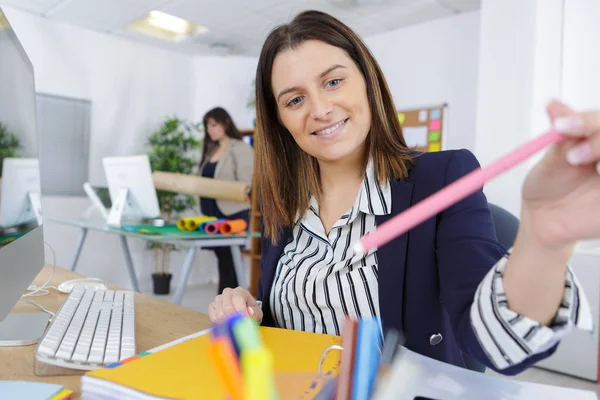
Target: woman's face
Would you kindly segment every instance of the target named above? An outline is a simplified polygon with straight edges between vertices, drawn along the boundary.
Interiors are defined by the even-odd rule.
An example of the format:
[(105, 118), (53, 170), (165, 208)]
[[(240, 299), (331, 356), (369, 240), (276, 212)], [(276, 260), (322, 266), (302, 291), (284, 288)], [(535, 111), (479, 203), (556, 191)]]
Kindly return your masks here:
[(225, 129), (225, 128), (222, 124), (217, 122), (213, 119), (212, 118), (208, 118), (207, 123), (207, 128), (210, 139), (216, 142), (220, 141), (222, 139), (226, 136)]
[(355, 63), (344, 50), (320, 41), (306, 41), (296, 48), (279, 53), (274, 60), (271, 82), (279, 113), (282, 122), (302, 149), (322, 162), (336, 162), (362, 152), (371, 124), (371, 114), (368, 101), (365, 79)]

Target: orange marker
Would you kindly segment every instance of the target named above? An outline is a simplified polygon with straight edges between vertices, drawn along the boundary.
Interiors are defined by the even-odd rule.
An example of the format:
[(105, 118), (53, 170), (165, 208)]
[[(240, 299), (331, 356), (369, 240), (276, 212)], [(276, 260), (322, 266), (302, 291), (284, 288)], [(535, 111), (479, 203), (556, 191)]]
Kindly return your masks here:
[(223, 337), (219, 337), (210, 342), (209, 349), (209, 353), (216, 370), (222, 386), (231, 400), (244, 400), (244, 386), (239, 364), (237, 357), (231, 344), (227, 338)]

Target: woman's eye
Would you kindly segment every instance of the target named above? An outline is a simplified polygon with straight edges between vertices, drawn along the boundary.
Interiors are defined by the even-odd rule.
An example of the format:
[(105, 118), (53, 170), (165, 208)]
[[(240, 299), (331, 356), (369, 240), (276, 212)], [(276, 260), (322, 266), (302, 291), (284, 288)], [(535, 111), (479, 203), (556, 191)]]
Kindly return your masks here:
[(341, 83), (342, 79), (333, 79), (328, 82), (327, 81), (327, 85), (330, 87), (334, 87), (337, 86)]
[(301, 97), (296, 97), (289, 101), (287, 105), (289, 106), (293, 106), (298, 105), (301, 101), (302, 100)]

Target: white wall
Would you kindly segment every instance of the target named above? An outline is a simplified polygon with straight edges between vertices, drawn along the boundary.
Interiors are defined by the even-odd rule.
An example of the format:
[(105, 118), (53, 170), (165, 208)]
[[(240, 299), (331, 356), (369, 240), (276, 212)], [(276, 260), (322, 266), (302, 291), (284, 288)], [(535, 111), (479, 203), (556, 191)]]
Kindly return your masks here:
[[(545, 105), (551, 98), (560, 96), (562, 13), (562, 0), (504, 0), (500, 2), (493, 0), (483, 0), (481, 14), (479, 70), (477, 101), (476, 141), (475, 154), (483, 165), (487, 165), (521, 144), (540, 134), (550, 126), (545, 111)], [(504, 207), (516, 215), (520, 213), (522, 183), (532, 161), (524, 163), (486, 184), (484, 189), (489, 201)]]
[[(168, 116), (176, 115), (181, 118), (199, 121), (206, 110), (218, 105), (230, 110), (240, 128), (252, 127), (252, 115), (246, 108), (256, 62), (253, 58), (234, 57), (203, 59), (121, 39), (38, 17), (14, 9), (6, 8), (6, 13), (34, 66), (36, 77), (36, 91), (49, 94), (87, 99), (92, 103), (89, 176), (91, 183), (100, 184), (105, 182), (100, 158), (111, 155), (127, 155), (146, 152), (145, 141), (149, 134)], [(49, 221), (49, 219), (77, 217), (90, 205), (86, 198), (47, 197), (43, 198), (45, 221), (44, 238), (55, 249), (58, 266), (69, 267), (79, 232), (77, 228), (67, 227)], [(126, 288), (130, 286), (118, 237), (97, 233), (89, 233), (77, 270), (85, 274), (95, 275)], [(152, 254), (145, 250), (142, 241), (129, 241), (142, 289), (151, 290)], [(212, 252), (200, 251), (189, 282), (196, 283), (216, 279), (216, 260)], [(177, 269), (183, 260), (182, 253), (172, 256), (173, 273), (177, 275)]]
[(176, 114), (184, 119), (194, 117), (194, 96), (195, 84), (194, 61), (192, 57), (112, 37), (65, 24), (52, 21), (15, 10), (9, 10), (8, 17), (34, 65), (36, 76), (36, 88), (38, 92), (92, 100), (92, 112), (89, 171), (91, 183), (104, 183), (104, 175), (101, 164), (101, 158), (110, 155), (123, 155), (146, 151), (145, 142), (147, 136), (166, 115)]
[(248, 57), (197, 57), (194, 62), (195, 80), (196, 84), (195, 93), (195, 120), (201, 122), (204, 114), (214, 106), (223, 106), (230, 114), (239, 129), (248, 129), (253, 128), (254, 111), (246, 106), (253, 90), (252, 83), (255, 77), (258, 58)]
[(446, 139), (447, 149), (466, 148), (474, 151), (475, 139), (475, 113), (477, 88), (479, 29), (480, 12), (473, 12), (423, 23), (383, 34), (368, 37), (366, 41), (383, 70), (393, 95), (396, 107), (400, 109), (448, 103)]

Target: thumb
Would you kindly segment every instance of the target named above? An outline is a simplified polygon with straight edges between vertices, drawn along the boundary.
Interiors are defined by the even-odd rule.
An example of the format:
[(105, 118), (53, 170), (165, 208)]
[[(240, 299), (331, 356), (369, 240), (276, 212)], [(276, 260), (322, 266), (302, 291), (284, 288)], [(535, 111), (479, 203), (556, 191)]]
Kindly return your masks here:
[(261, 302), (254, 300), (252, 304), (248, 304), (248, 308), (247, 309), (250, 317), (255, 317), (255, 318), (261, 315), (262, 311), (262, 306)]

